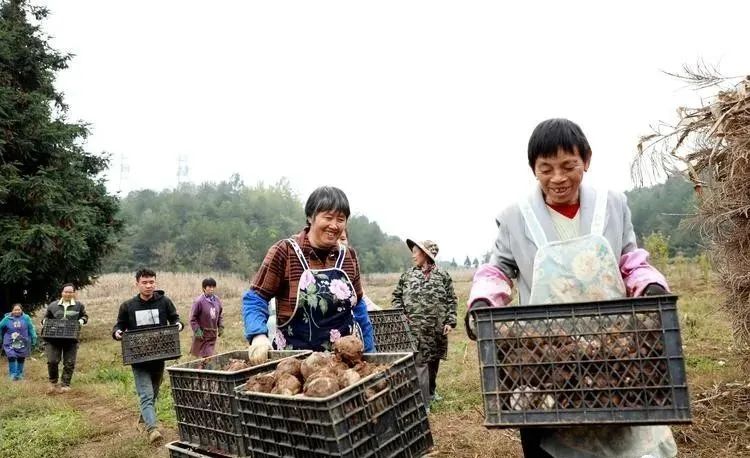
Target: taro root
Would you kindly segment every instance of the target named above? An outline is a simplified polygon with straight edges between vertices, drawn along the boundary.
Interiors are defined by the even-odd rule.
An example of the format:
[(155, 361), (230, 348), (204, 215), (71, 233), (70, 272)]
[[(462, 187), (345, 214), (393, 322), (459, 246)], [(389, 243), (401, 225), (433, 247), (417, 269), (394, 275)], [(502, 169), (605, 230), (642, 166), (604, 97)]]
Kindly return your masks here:
[(301, 383), (297, 377), (288, 373), (277, 374), (276, 382), (274, 387), (271, 391), (272, 394), (277, 394), (291, 396), (298, 394), (302, 391)]
[(362, 360), (362, 355), (364, 351), (364, 347), (362, 341), (355, 336), (351, 335), (340, 338), (334, 343), (333, 346), (335, 352), (341, 359), (343, 361), (349, 364), (355, 364)]
[(329, 364), (329, 360), (330, 356), (324, 353), (320, 352), (314, 352), (303, 361), (301, 365), (301, 373), (304, 380), (307, 380), (310, 375), (319, 370), (325, 367)]
[(356, 364), (353, 369), (359, 374), (361, 378), (368, 377), (366, 376), (370, 375), (373, 371), (374, 366), (365, 361)]
[(329, 378), (336, 378), (337, 374), (333, 372), (330, 368), (324, 367), (316, 371), (309, 375), (305, 381), (305, 385), (313, 381), (318, 378), (328, 377)]
[(355, 369), (348, 369), (341, 373), (338, 378), (340, 387), (343, 388), (350, 386), (358, 382), (361, 378), (359, 374), (357, 373)]
[(513, 391), (510, 397), (510, 404), (511, 410), (515, 410), (517, 411), (530, 409), (532, 405), (533, 392), (538, 390), (527, 386), (521, 386)]
[(248, 361), (240, 359), (229, 359), (229, 363), (225, 365), (223, 369), (224, 371), (233, 372), (237, 371), (251, 367)]
[(334, 356), (336, 357), (330, 358), (329, 362), (328, 367), (333, 373), (339, 375), (348, 370), (350, 366), (343, 361), (342, 361), (338, 355)]
[(270, 373), (260, 374), (250, 377), (246, 385), (245, 392), (256, 392), (269, 393), (273, 388), (274, 384), (276, 380), (276, 374), (272, 372)]
[[(388, 382), (385, 377), (372, 386), (372, 388), (377, 391), (381, 391), (388, 387)], [(377, 374), (385, 372), (388, 366), (382, 365), (373, 365), (371, 374)]]
[(277, 375), (286, 374), (292, 375), (302, 381), (301, 365), (302, 361), (296, 358), (289, 358), (283, 360), (278, 363), (276, 371)]
[(315, 379), (305, 384), (304, 389), (304, 395), (311, 397), (318, 397), (320, 398), (329, 396), (339, 391), (339, 385), (337, 380), (333, 377), (324, 376)]

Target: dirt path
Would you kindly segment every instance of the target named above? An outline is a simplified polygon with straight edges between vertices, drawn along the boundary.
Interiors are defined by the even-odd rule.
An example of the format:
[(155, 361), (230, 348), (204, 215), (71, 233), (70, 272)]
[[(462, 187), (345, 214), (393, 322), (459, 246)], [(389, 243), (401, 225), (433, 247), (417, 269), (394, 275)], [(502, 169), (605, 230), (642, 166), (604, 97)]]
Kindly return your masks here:
[(165, 427), (159, 427), (165, 439), (158, 445), (149, 445), (144, 430), (137, 424), (139, 415), (136, 406), (137, 399), (135, 393), (129, 401), (97, 393), (96, 387), (89, 385), (72, 383), (72, 391), (65, 393), (47, 394), (46, 367), (36, 364), (26, 380), (27, 386), (31, 395), (43, 397), (50, 396), (81, 414), (94, 431), (93, 435), (85, 442), (67, 450), (63, 457), (78, 458), (140, 458), (167, 457), (168, 453), (163, 445), (178, 438), (176, 430)]
[[(165, 438), (160, 444), (148, 445), (142, 425), (138, 425), (138, 414), (134, 412), (132, 406), (125, 406), (123, 402), (78, 390), (73, 390), (69, 393), (55, 395), (61, 398), (73, 408), (84, 414), (87, 421), (99, 428), (101, 432), (89, 441), (68, 451), (68, 456), (79, 458), (97, 458), (135, 456), (140, 458), (153, 457), (165, 457), (169, 455), (163, 445), (178, 438), (175, 430), (163, 427), (159, 428)], [(132, 403), (137, 402), (134, 394)]]
[(437, 450), (436, 456), (462, 458), (508, 458), (521, 456), (520, 440), (517, 436), (516, 430), (489, 430), (482, 426), (484, 416), (478, 412), (472, 412), (458, 413), (452, 412), (450, 413), (438, 413), (430, 415), (430, 425)]

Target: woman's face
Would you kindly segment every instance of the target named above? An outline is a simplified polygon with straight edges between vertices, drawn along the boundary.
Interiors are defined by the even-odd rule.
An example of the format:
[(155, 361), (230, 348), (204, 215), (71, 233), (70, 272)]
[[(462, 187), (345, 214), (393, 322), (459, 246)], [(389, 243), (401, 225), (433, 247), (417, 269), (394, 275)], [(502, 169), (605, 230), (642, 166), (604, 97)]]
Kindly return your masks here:
[(415, 245), (412, 249), (412, 262), (415, 267), (420, 267), (424, 266), (427, 261), (427, 256), (419, 247)]
[(540, 183), (547, 204), (555, 205), (576, 204), (579, 200), (579, 191), (583, 176), (589, 166), (589, 162), (584, 162), (576, 150), (572, 153), (559, 149), (555, 157), (547, 158), (539, 157), (536, 161), (534, 168), (534, 173)]
[(19, 306), (17, 305), (13, 307), (12, 311), (12, 315), (16, 317), (21, 316), (23, 313), (22, 308)]
[(337, 245), (339, 237), (346, 228), (347, 218), (342, 212), (332, 211), (326, 211), (315, 214), (310, 222), (309, 238), (312, 245), (316, 248), (330, 248)]

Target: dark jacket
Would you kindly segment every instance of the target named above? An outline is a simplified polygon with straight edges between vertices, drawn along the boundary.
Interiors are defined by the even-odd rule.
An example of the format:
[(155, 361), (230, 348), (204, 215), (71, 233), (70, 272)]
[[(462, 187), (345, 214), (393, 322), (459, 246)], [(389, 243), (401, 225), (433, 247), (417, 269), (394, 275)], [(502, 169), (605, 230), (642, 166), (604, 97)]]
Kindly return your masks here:
[(115, 338), (114, 334), (118, 330), (125, 331), (138, 328), (164, 326), (168, 325), (179, 324), (181, 331), (183, 324), (179, 318), (176, 308), (172, 301), (166, 296), (162, 290), (157, 290), (149, 300), (145, 301), (138, 295), (122, 303), (119, 309), (117, 321), (112, 331), (112, 337)]
[[(79, 320), (83, 320), (84, 325), (88, 322), (88, 316), (83, 303), (77, 300), (71, 305), (66, 308), (62, 305), (62, 300), (56, 300), (47, 305), (45, 313), (42, 321), (42, 325), (46, 319), (65, 319), (78, 321)], [(43, 338), (46, 342), (54, 344), (68, 344), (72, 340), (68, 339)]]
[[(129, 330), (178, 324), (181, 332), (184, 326), (180, 319), (175, 306), (162, 290), (157, 290), (149, 300), (145, 301), (138, 295), (122, 303), (119, 309), (117, 321), (112, 331), (113, 340), (117, 330), (125, 331)], [(135, 367), (152, 372), (161, 372), (164, 368), (164, 360), (156, 360), (132, 365)]]

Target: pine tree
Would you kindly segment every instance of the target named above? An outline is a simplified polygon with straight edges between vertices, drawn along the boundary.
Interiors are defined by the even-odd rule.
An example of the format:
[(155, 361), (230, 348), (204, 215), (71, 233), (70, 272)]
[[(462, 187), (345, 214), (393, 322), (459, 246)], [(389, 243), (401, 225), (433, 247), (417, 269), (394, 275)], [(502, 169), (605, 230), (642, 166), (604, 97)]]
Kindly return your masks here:
[(86, 124), (67, 122), (63, 95), (54, 88), (55, 73), (66, 68), (71, 55), (58, 53), (50, 47), (39, 25), (48, 15), (47, 9), (31, 6), (22, 0), (0, 1), (0, 312), (9, 311), (11, 303), (20, 302), (28, 308), (37, 307), (52, 297), (56, 297), (64, 283), (71, 282), (79, 286), (89, 285), (99, 269), (102, 259), (114, 246), (121, 223), (116, 217), (119, 201), (107, 193), (101, 173), (107, 169), (108, 158), (86, 152), (82, 145), (88, 134)]

